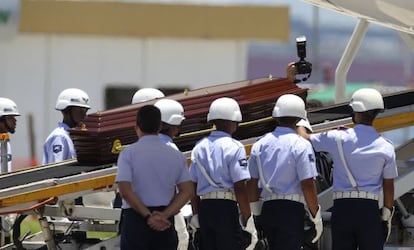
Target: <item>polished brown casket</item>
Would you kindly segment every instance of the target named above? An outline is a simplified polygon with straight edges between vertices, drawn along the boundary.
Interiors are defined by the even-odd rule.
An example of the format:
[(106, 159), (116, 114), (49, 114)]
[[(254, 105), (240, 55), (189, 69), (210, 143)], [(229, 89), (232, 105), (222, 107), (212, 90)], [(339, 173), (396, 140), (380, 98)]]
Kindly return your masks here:
[[(212, 124), (207, 123), (206, 119), (210, 103), (220, 97), (230, 97), (237, 100), (241, 108), (243, 122), (233, 137), (241, 140), (262, 135), (274, 129), (274, 122), (269, 118), (277, 98), (283, 94), (295, 94), (306, 100), (307, 90), (299, 87), (284, 78), (262, 78), (217, 85), (196, 89), (179, 94), (170, 95), (166, 97), (179, 101), (184, 107), (186, 118), (182, 124), (181, 135), (174, 140), (182, 152), (191, 150), (197, 141), (208, 134)], [(73, 139), (77, 155), (78, 162), (86, 164), (116, 163), (118, 153), (113, 153), (114, 141), (119, 140), (123, 146), (135, 142), (137, 138), (134, 127), (137, 112), (141, 106), (155, 103), (156, 99), (141, 103), (133, 104), (109, 110), (89, 114), (82, 125), (71, 130), (70, 134)]]

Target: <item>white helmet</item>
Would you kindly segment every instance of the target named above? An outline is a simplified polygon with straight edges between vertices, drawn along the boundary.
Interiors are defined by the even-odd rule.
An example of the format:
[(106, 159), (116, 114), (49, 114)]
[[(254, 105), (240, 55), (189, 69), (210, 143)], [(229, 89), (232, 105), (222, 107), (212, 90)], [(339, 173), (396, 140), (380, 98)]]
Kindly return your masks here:
[(370, 88), (363, 88), (358, 90), (353, 93), (352, 98), (349, 105), (351, 106), (354, 112), (363, 112), (376, 109), (384, 109), (384, 104), (382, 96), (378, 90)]
[(295, 125), (297, 126), (304, 127), (311, 132), (313, 132), (313, 128), (312, 127), (307, 119), (302, 119)]
[(19, 110), (18, 112), (17, 106), (15, 102), (8, 98), (4, 98), (0, 97), (0, 117), (7, 116), (7, 115), (18, 116), (20, 115)]
[(155, 106), (160, 109), (161, 113), (161, 118), (162, 122), (172, 125), (180, 125), (185, 118), (184, 115), (184, 109), (182, 105), (177, 101), (170, 99), (162, 99), (157, 101), (154, 105)]
[(87, 93), (82, 90), (74, 88), (70, 88), (62, 91), (59, 95), (57, 99), (56, 106), (56, 110), (63, 110), (70, 106), (74, 106), (88, 108), (89, 110), (90, 106), (88, 105), (89, 99), (89, 95), (88, 97)]
[(240, 108), (236, 100), (227, 97), (223, 97), (215, 100), (211, 103), (207, 117), (207, 121), (209, 121), (219, 119), (232, 121), (241, 122), (242, 120), (242, 116)]
[(135, 92), (135, 93), (132, 99), (132, 104), (134, 104), (151, 100), (164, 97), (166, 96), (159, 90), (154, 88), (142, 88)]
[(304, 102), (299, 96), (291, 94), (286, 94), (279, 97), (274, 107), (272, 114), (273, 117), (296, 117), (304, 119), (306, 119), (306, 115), (307, 115)]

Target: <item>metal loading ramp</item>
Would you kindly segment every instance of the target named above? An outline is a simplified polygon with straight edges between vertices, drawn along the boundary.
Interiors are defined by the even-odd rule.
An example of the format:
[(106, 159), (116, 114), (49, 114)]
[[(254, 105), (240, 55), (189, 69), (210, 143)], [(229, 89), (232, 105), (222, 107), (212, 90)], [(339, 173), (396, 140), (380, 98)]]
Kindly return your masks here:
[(100, 165), (96, 166), (86, 166), (78, 165), (76, 160), (62, 162), (57, 164), (46, 165), (6, 174), (0, 175), (0, 213), (28, 208), (53, 197), (61, 200), (72, 199), (85, 194), (112, 189), (116, 173), (116, 167), (111, 164)]

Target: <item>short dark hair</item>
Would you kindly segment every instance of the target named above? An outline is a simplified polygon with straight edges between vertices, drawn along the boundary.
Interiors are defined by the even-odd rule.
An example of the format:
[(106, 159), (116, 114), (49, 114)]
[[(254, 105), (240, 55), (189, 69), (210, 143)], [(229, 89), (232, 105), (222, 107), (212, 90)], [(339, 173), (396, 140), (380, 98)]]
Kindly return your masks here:
[(162, 123), (162, 127), (160, 131), (161, 134), (168, 134), (169, 130), (174, 126), (167, 123), (163, 122)]
[(370, 110), (363, 112), (358, 112), (362, 114), (362, 119), (364, 123), (372, 124), (374, 120), (377, 116), (382, 110), (380, 109), (373, 109), (375, 110)]
[(161, 122), (161, 114), (160, 110), (156, 107), (152, 105), (146, 105), (142, 107), (141, 107), (137, 113), (136, 118), (136, 123), (139, 128), (145, 133), (157, 133), (159, 130)]
[(278, 123), (279, 126), (284, 126), (288, 127), (292, 126), (292, 125), (297, 123), (301, 118), (295, 117), (277, 117), (276, 119)]

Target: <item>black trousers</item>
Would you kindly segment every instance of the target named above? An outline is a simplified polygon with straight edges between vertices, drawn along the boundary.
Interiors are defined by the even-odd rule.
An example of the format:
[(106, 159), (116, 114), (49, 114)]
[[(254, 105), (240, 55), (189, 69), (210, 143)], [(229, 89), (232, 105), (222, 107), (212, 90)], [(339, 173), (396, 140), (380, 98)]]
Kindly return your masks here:
[(352, 250), (356, 249), (363, 250), (383, 250), (383, 231), (378, 202), (374, 200), (364, 199), (356, 199), (349, 198), (345, 199), (335, 199), (333, 208), (331, 221), (332, 225), (332, 250)]
[[(164, 231), (157, 231), (150, 228), (147, 224), (145, 220), (141, 215), (137, 213), (132, 209), (123, 209), (122, 215), (121, 236), (121, 250), (176, 250), (178, 245), (178, 239), (176, 231), (175, 232), (173, 217), (169, 219), (172, 223), (171, 227)], [(153, 211), (162, 211), (165, 207), (151, 207), (150, 210)]]
[(268, 241), (269, 247), (270, 250), (274, 250), (278, 249), (283, 250), (299, 250), (303, 246), (304, 238), (304, 218), (305, 214), (304, 205), (298, 202), (287, 200), (271, 200), (269, 201), (265, 201), (262, 208), (262, 224), (265, 235)]
[(235, 201), (220, 199), (205, 199), (200, 202), (199, 210), (200, 236), (201, 250), (243, 250), (243, 240), (242, 229), (240, 225), (238, 207)]

